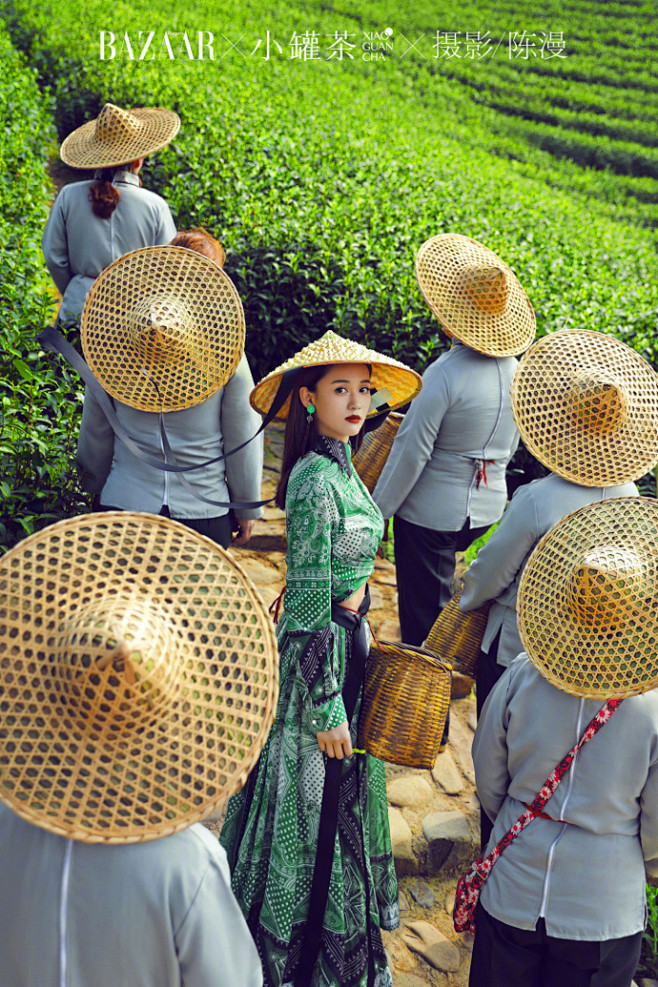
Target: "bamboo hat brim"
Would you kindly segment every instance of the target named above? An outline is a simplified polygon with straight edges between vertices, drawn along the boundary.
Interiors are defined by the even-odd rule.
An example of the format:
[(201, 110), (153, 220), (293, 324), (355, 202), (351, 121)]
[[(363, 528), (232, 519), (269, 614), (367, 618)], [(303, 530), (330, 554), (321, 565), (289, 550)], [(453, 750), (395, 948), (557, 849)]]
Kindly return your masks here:
[(420, 289), (429, 307), (448, 332), (470, 348), (489, 356), (498, 357), (516, 356), (524, 351), (534, 339), (536, 328), (535, 315), (526, 293), (512, 269), (491, 250), (475, 240), (460, 234), (448, 233), (431, 237), (418, 250), (415, 263), (416, 275)]
[(512, 409), (518, 430), (529, 451), (542, 463), (558, 475), (584, 486), (610, 486), (636, 480), (654, 467), (658, 461), (658, 376), (649, 363), (631, 348), (612, 336), (583, 329), (566, 329), (546, 335), (534, 343), (519, 363), (511, 388)]
[(175, 112), (160, 108), (138, 108), (126, 110), (107, 102), (97, 118), (84, 124), (68, 135), (61, 146), (60, 155), (63, 161), (71, 167), (83, 169), (96, 169), (123, 165), (160, 150), (173, 140), (179, 130), (181, 121)]
[(228, 276), (215, 262), (192, 250), (180, 247), (160, 246), (143, 248), (124, 255), (103, 271), (93, 284), (85, 302), (81, 322), (81, 339), (86, 360), (105, 390), (113, 397), (136, 409), (153, 412), (182, 410), (199, 404), (222, 387), (234, 372), (243, 353), (245, 340), (244, 312), (237, 291)]
[[(264, 416), (268, 413), (276, 395), (284, 373), (289, 369), (341, 363), (363, 363), (372, 365), (371, 383), (374, 390), (387, 389), (391, 396), (388, 405), (388, 410), (394, 410), (409, 402), (422, 388), (421, 376), (400, 362), (338, 335), (328, 330), (321, 338), (309, 344), (261, 380), (251, 392), (250, 399), (252, 406)], [(290, 405), (289, 396), (275, 418), (286, 419)], [(377, 414), (377, 409), (373, 407), (368, 416)]]
[(50, 831), (86, 842), (124, 843), (144, 841), (174, 833), (207, 816), (242, 786), (257, 760), (273, 720), (278, 690), (277, 648), (269, 617), (253, 583), (224, 549), (181, 524), (162, 517), (126, 512), (106, 512), (62, 521), (24, 540), (0, 560), (0, 799), (24, 819)]
[(629, 696), (647, 691), (658, 685), (658, 501), (647, 498), (618, 498), (591, 503), (558, 522), (537, 545), (523, 572), (517, 602), (519, 634), (530, 659), (549, 682), (569, 694), (595, 699)]

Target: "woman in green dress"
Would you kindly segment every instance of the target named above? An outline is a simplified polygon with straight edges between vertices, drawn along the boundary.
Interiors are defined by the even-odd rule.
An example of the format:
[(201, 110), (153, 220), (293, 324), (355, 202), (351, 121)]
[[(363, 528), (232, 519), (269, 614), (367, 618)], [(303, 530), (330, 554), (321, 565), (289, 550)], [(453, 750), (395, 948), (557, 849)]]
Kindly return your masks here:
[(389, 987), (392, 983), (379, 930), (399, 925), (397, 886), (391, 849), (383, 762), (355, 748), (367, 643), (367, 585), (383, 530), (382, 516), (350, 462), (352, 446), (358, 447), (367, 416), (405, 404), (419, 389), (419, 377), (399, 363), (329, 332), (264, 379), (252, 393), (252, 404), (264, 414), (288, 390), (280, 415), (288, 417), (278, 503), (285, 506), (288, 541), (287, 580), (282, 617), (278, 625), (281, 688), (275, 722), (257, 768), (244, 789), (230, 800), (220, 839), (228, 854), (233, 886), (258, 947), (263, 964), (266, 987)]

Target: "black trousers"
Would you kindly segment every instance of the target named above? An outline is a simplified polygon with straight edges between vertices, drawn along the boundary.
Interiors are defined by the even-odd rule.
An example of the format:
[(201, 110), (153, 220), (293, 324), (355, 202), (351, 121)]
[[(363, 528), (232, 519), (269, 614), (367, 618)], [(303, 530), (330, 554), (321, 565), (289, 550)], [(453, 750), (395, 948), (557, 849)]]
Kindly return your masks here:
[(630, 987), (639, 959), (643, 931), (630, 936), (611, 940), (593, 941), (558, 939), (547, 935), (544, 920), (540, 918), (535, 931), (516, 929), (491, 917), (479, 903), (476, 910), (477, 929), (470, 968), (469, 987)]
[(394, 520), (394, 541), (399, 612), (402, 642), (417, 646), (423, 643), (438, 615), (451, 598), (457, 551), (464, 551), (474, 541), (488, 530), (488, 526), (479, 528), (470, 528), (468, 520), (460, 531), (444, 532), (426, 528), (404, 520), (396, 516)]
[[(198, 519), (190, 518), (172, 518), (193, 530), (207, 537), (224, 548), (228, 548), (232, 540), (232, 511), (219, 517)], [(99, 505), (99, 510), (104, 511), (119, 510), (123, 509), (105, 505)], [(167, 507), (162, 507), (159, 514), (163, 516), (171, 517)]]

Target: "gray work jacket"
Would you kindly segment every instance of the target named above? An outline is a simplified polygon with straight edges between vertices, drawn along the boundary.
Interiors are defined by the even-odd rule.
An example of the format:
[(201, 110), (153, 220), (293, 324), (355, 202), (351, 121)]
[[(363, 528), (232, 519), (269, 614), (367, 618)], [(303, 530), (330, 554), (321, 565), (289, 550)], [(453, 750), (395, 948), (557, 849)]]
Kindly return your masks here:
[(57, 318), (62, 320), (79, 318), (87, 295), (94, 281), (106, 267), (123, 255), (139, 248), (168, 244), (175, 234), (176, 228), (167, 203), (159, 195), (140, 187), (138, 175), (128, 171), (116, 173), (113, 183), (122, 197), (109, 219), (98, 218), (92, 211), (88, 193), (95, 180), (75, 182), (62, 188), (55, 199), (42, 238), (42, 247), (46, 264), (63, 299)]
[(479, 550), (478, 555), (467, 571), (460, 601), (460, 609), (464, 611), (475, 609), (488, 600), (495, 600), (490, 610), (481, 649), (487, 653), (497, 633), (501, 633), (497, 655), (497, 663), (506, 667), (524, 648), (517, 630), (516, 605), (518, 587), (527, 559), (540, 539), (561, 519), (576, 510), (596, 501), (619, 497), (638, 496), (637, 486), (632, 482), (612, 487), (587, 487), (573, 483), (551, 473), (547, 476), (518, 488), (511, 500), (499, 526), (485, 545)]
[[(544, 810), (552, 819), (534, 818), (495, 863), (481, 893), (481, 903), (492, 916), (519, 929), (534, 929), (540, 916), (545, 919), (547, 934), (561, 939), (600, 940), (630, 936), (645, 927), (645, 868), (654, 877), (658, 863), (658, 689), (644, 694), (627, 698), (600, 731), (581, 749)], [(472, 744), (477, 790), (483, 809), (495, 823), (487, 849), (488, 853), (531, 803), (554, 768), (577, 742), (604, 701), (583, 699), (563, 693), (545, 680), (524, 653), (512, 662), (487, 698)]]
[[(109, 423), (90, 391), (86, 390), (76, 460), (82, 474), (82, 485), (87, 491), (100, 494), (100, 502), (106, 506), (158, 514), (163, 504), (168, 506), (172, 517), (193, 519), (219, 517), (227, 513), (227, 509), (208, 504), (192, 496), (183, 486), (175, 473), (164, 472), (136, 458), (115, 436)], [(261, 423), (260, 415), (248, 403), (253, 381), (247, 358), (243, 355), (235, 372), (223, 388), (194, 408), (164, 413), (165, 431), (177, 463), (187, 466), (207, 461), (235, 447), (255, 435)], [(263, 438), (262, 434), (242, 450), (224, 461), (185, 474), (188, 483), (201, 495), (216, 501), (251, 502), (260, 500), (263, 460)], [(158, 413), (136, 410), (115, 399), (114, 404), (117, 416), (129, 434), (149, 456), (163, 460)], [(262, 516), (262, 508), (236, 510), (236, 517), (247, 520)]]
[[(490, 525), (502, 516), (507, 498), (505, 474), (507, 465), (517, 447), (519, 438), (511, 411), (509, 392), (517, 361), (512, 357), (499, 359), (483, 355), (455, 341), (451, 349), (432, 363), (423, 376), (423, 388), (411, 405), (398, 430), (387, 462), (372, 496), (386, 519), (394, 515), (420, 526), (439, 531), (459, 531), (469, 517), (471, 527)], [(478, 477), (478, 464), (485, 460), (486, 475)]]
[(16, 816), (9, 808), (0, 804), (0, 980), (4, 987), (262, 987), (263, 977), (257, 950), (232, 892), (225, 851), (203, 826), (198, 823), (179, 833), (147, 842), (123, 845), (87, 844), (52, 834)]

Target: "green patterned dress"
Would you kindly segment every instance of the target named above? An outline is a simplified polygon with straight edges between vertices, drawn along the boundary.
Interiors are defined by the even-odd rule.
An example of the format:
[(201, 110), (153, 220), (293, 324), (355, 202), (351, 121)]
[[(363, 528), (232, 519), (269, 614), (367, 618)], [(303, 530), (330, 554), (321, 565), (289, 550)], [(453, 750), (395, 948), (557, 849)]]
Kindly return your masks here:
[[(266, 987), (292, 987), (301, 952), (315, 861), (326, 757), (319, 749), (316, 732), (331, 729), (346, 719), (341, 691), (351, 651), (351, 633), (331, 620), (331, 603), (348, 599), (371, 575), (383, 528), (382, 516), (350, 462), (349, 445), (320, 436), (315, 450), (302, 457), (291, 471), (286, 500), (288, 547), (284, 610), (277, 631), (280, 654), (280, 694), (275, 721), (264, 751), (246, 786), (230, 800), (220, 839), (228, 854), (234, 891), (247, 919), (263, 962)], [(399, 925), (397, 885), (390, 843), (384, 763), (369, 755), (356, 753), (343, 760), (339, 799), (339, 821), (319, 955), (313, 972), (312, 987), (388, 987), (393, 983), (383, 949), (380, 928), (391, 930)], [(351, 726), (354, 747), (361, 692)], [(368, 980), (369, 960), (376, 974)]]

